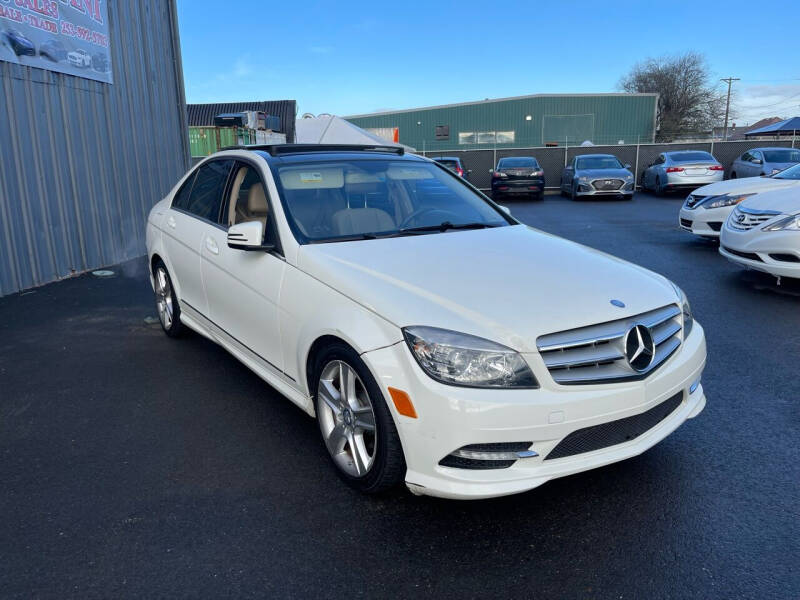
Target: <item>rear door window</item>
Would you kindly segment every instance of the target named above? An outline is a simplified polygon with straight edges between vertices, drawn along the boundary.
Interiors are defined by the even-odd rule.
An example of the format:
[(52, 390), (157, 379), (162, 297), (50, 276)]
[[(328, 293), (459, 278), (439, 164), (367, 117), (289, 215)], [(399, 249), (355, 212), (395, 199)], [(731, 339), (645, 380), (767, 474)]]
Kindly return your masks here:
[(200, 218), (217, 223), (219, 216), (224, 191), (230, 171), (234, 161), (230, 160), (216, 160), (203, 165), (198, 171), (188, 201), (188, 205), (182, 208), (188, 212)]
[(197, 172), (195, 171), (190, 175), (174, 197), (171, 206), (177, 208), (184, 210), (188, 210), (189, 200), (194, 180), (195, 180)]

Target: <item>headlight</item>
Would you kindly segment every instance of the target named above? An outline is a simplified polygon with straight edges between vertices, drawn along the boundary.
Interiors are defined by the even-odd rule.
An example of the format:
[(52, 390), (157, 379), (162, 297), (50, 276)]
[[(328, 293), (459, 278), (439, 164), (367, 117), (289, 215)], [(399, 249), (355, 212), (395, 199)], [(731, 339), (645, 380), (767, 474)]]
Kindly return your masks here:
[(680, 300), (680, 304), (683, 316), (683, 336), (685, 340), (688, 337), (692, 329), (694, 320), (690, 304), (686, 295), (681, 288), (679, 288), (676, 284), (672, 283), (673, 287), (678, 295)]
[(778, 231), (782, 230), (793, 231), (800, 231), (800, 213), (780, 220), (773, 224), (764, 227), (763, 231)]
[(509, 348), (482, 338), (433, 327), (413, 326), (402, 329), (405, 339), (411, 351), (421, 368), (432, 378), (443, 383), (467, 387), (498, 388), (538, 388), (538, 383), (528, 365), (519, 353)]
[(755, 194), (741, 194), (737, 195), (725, 195), (713, 197), (710, 202), (706, 202), (703, 204), (704, 208), (709, 209), (735, 205)]

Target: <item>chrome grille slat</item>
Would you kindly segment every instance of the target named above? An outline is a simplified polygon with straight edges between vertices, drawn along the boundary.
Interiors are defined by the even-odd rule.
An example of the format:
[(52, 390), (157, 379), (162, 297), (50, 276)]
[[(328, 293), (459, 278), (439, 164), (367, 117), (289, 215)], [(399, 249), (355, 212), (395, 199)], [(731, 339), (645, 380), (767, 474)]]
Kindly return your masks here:
[(750, 210), (737, 206), (729, 217), (728, 226), (732, 229), (740, 231), (747, 231), (756, 227), (768, 221), (780, 213), (773, 211), (758, 211)]
[[(614, 321), (541, 336), (537, 339), (537, 346), (545, 364), (556, 382), (565, 385), (600, 383), (645, 377), (666, 360), (681, 345), (681, 309), (676, 305), (669, 305), (655, 310)], [(655, 355), (651, 364), (644, 373), (636, 371), (628, 364), (625, 354), (625, 337), (630, 328), (638, 324), (644, 325), (650, 330), (655, 346)]]

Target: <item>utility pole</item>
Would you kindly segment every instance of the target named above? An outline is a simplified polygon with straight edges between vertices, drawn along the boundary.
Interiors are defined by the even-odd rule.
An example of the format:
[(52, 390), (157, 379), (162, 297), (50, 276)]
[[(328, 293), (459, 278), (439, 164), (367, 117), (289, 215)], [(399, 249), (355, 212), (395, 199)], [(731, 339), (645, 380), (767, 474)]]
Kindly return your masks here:
[(725, 119), (723, 137), (723, 141), (727, 141), (728, 121), (730, 104), (731, 86), (734, 81), (738, 81), (741, 79), (739, 78), (728, 77), (730, 78), (722, 78), (721, 81), (726, 82), (728, 85), (727, 97), (725, 115)]

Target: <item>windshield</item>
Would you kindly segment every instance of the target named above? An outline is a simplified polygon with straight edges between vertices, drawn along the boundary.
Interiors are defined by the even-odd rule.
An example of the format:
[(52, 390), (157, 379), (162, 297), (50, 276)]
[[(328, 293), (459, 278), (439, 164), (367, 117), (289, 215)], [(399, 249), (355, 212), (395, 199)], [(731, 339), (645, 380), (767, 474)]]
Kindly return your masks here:
[(365, 160), (346, 160), (323, 162), (273, 164), (272, 168), (286, 214), (295, 235), (301, 243), (306, 243), (443, 232), (452, 229), (468, 229), (509, 225), (509, 220), (480, 195), (461, 182), (459, 178), (431, 163), (370, 158)]
[(788, 168), (774, 175), (773, 177), (779, 179), (785, 179), (800, 180), (800, 164)]
[(577, 159), (576, 166), (577, 169), (622, 169), (623, 167), (619, 160), (615, 157), (611, 156), (597, 156), (593, 157), (584, 157)]
[(698, 151), (694, 152), (683, 152), (671, 154), (672, 160), (676, 162), (701, 161), (709, 161), (716, 162), (712, 155), (706, 152)]
[(534, 168), (538, 166), (538, 164), (534, 158), (526, 157), (515, 157), (511, 158), (504, 158), (499, 161), (498, 169), (511, 168), (523, 168), (527, 167)]
[(763, 151), (765, 162), (772, 163), (800, 163), (800, 150), (790, 149), (784, 150), (767, 150)]

